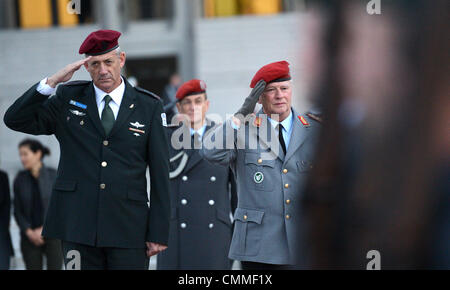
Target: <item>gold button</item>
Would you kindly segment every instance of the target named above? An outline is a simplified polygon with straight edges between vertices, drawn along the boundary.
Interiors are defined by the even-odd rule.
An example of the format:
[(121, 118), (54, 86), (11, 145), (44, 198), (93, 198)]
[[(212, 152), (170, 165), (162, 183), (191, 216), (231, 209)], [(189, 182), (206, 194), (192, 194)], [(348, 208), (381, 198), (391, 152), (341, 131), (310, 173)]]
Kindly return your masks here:
[(106, 187), (106, 185), (104, 184), (100, 184), (100, 187), (103, 191)]
[(288, 199), (287, 201), (286, 199), (286, 204), (290, 204), (291, 202), (292, 201)]
[(287, 168), (286, 170), (285, 168), (283, 171), (284, 174), (287, 174), (288, 172)]
[(108, 162), (102, 162), (101, 166), (105, 168), (105, 166), (106, 168), (108, 164), (106, 163)]
[(291, 218), (290, 215), (286, 215), (286, 219), (289, 220)]
[(249, 219), (248, 218), (247, 214), (246, 216), (245, 214), (243, 218), (245, 219), (243, 220), (245, 220)]
[(106, 146), (110, 145), (109, 144), (109, 143), (106, 139), (104, 142), (103, 140), (103, 145)]
[(258, 164), (262, 164), (263, 160), (262, 159), (258, 159), (257, 163), (258, 161)]
[(289, 188), (289, 184), (285, 184), (284, 188), (285, 186), (285, 188)]

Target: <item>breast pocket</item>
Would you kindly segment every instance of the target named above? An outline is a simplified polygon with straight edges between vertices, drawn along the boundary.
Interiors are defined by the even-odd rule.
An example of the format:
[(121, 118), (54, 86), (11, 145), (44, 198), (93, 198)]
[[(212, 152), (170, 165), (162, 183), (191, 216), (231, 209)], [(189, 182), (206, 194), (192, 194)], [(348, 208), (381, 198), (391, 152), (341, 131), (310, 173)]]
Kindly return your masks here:
[(55, 191), (64, 192), (75, 192), (77, 187), (77, 182), (72, 180), (67, 180), (59, 179), (57, 180), (56, 180), (54, 185), (53, 187)]
[(262, 159), (259, 153), (250, 153), (246, 152), (245, 155), (245, 171), (246, 175), (245, 178), (247, 179), (246, 184), (250, 190), (271, 191), (274, 189), (274, 175), (275, 173), (274, 168), (275, 164), (275, 160), (266, 160)]
[(297, 161), (297, 167), (299, 172), (302, 173), (309, 173), (314, 167), (312, 162), (310, 161), (304, 160), (300, 160), (302, 161)]

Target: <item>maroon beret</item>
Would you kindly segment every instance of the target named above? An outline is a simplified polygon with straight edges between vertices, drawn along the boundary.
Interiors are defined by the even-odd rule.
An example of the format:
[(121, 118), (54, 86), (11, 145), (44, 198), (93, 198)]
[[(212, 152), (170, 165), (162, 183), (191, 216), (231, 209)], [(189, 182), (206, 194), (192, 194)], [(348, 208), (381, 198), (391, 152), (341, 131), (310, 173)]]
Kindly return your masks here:
[(206, 85), (204, 81), (196, 79), (193, 79), (183, 84), (178, 90), (176, 94), (176, 99), (181, 100), (187, 96), (205, 93), (206, 91)]
[(119, 47), (118, 40), (121, 35), (121, 33), (117, 31), (109, 30), (97, 30), (99, 31), (92, 32), (85, 40), (81, 46), (79, 50), (79, 54), (86, 54), (90, 56), (95, 56), (105, 54), (118, 48)]
[(266, 65), (259, 70), (255, 75), (251, 82), (250, 88), (254, 88), (259, 81), (263, 79), (266, 83), (279, 82), (284, 81), (291, 80), (289, 65), (289, 63), (285, 61), (281, 61)]

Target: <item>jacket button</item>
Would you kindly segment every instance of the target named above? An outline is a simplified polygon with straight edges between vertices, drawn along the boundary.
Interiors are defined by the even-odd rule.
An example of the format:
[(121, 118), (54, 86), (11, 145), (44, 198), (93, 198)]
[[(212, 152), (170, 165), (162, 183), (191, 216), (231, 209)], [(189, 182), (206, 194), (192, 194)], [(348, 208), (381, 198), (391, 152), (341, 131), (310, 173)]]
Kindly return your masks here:
[(109, 141), (105, 140), (104, 142), (103, 140), (103, 145), (106, 146), (110, 145), (109, 144)]
[(213, 200), (209, 200), (209, 205), (213, 206), (215, 203), (215, 201)]
[(263, 160), (260, 158), (259, 160), (258, 158), (258, 162), (257, 160), (258, 164), (262, 164)]
[(100, 189), (104, 190), (106, 188), (106, 184), (100, 184)]
[(108, 164), (106, 163), (108, 162), (103, 161), (105, 162), (102, 162), (101, 166), (105, 168), (105, 166), (106, 168)]
[(182, 179), (185, 183), (188, 179), (188, 177), (187, 176), (183, 176)]
[(286, 189), (289, 188), (289, 184), (285, 184), (285, 186), (284, 186)]
[(209, 227), (211, 230), (214, 226), (214, 224), (212, 223), (211, 224), (210, 222)]
[(288, 172), (287, 168), (286, 170), (285, 168), (283, 171), (284, 174), (287, 174)]
[(211, 176), (210, 180), (212, 181), (210, 182), (215, 182), (216, 181), (216, 177), (215, 176)]
[(186, 205), (188, 203), (186, 199), (182, 199), (181, 202), (182, 205)]
[(247, 220), (249, 218), (247, 217), (249, 216), (245, 215), (243, 216), (244, 220)]
[(286, 215), (286, 219), (288, 220), (292, 217), (290, 215)]
[(287, 201), (286, 199), (286, 204), (290, 204), (291, 202), (292, 201), (288, 199)]
[(82, 126), (85, 124), (83, 120), (80, 122), (81, 127)]
[(185, 223), (181, 223), (180, 226), (183, 230), (184, 229), (187, 227), (187, 224)]

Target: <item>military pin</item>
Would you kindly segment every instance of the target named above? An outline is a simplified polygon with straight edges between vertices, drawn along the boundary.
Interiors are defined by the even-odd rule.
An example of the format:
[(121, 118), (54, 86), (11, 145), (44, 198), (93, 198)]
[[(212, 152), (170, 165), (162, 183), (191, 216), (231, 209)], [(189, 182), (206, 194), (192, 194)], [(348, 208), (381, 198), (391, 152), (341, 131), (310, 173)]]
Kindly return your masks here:
[(302, 116), (298, 116), (298, 117), (301, 122), (305, 127), (309, 127), (310, 125), (308, 121)]
[(254, 179), (255, 183), (259, 184), (263, 182), (264, 178), (264, 177), (263, 173), (260, 172), (256, 172), (254, 176)]
[(132, 103), (129, 108), (132, 109), (135, 107), (134, 103), (133, 105)]

